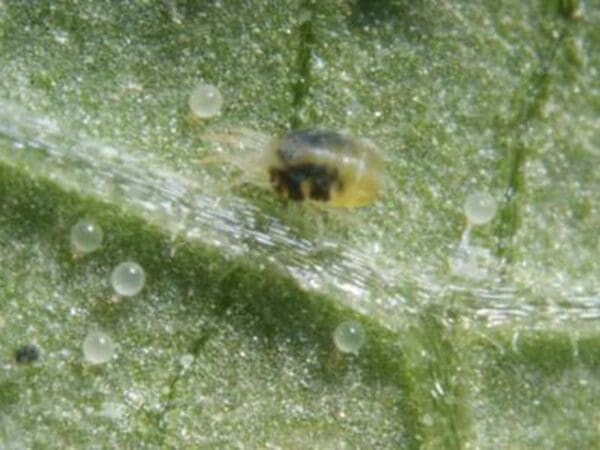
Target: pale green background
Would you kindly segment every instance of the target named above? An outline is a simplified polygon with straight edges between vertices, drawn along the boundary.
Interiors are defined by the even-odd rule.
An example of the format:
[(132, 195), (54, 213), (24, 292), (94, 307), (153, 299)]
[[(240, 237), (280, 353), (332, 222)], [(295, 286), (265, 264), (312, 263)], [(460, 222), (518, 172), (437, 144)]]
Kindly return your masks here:
[[(507, 1), (129, 1), (0, 1), (0, 448), (281, 448), (580, 449), (600, 447), (599, 380), (600, 230), (600, 8), (596, 2), (571, 0)], [(270, 136), (290, 127), (329, 127), (371, 138), (386, 155), (386, 187), (382, 200), (371, 208), (343, 212), (286, 204), (268, 191), (240, 182), (240, 174), (225, 164), (207, 164), (204, 159), (219, 149), (205, 137), (247, 135), (250, 129)], [(475, 273), (452, 270), (465, 223), (462, 207), (466, 195), (476, 189), (492, 193), (500, 206), (492, 223), (473, 229), (472, 243), (489, 251)], [(108, 278), (114, 265), (133, 258), (146, 269), (148, 283), (141, 295), (113, 304)], [(206, 122), (190, 121), (186, 98), (198, 80), (218, 85), (226, 102), (221, 116)], [(74, 259), (68, 240), (70, 227), (83, 216), (101, 223), (107, 239), (100, 252)], [(118, 343), (113, 362), (94, 368), (83, 361), (81, 344), (87, 332), (100, 326)], [(330, 338), (337, 323), (350, 318), (363, 322), (369, 341), (357, 356), (341, 355)], [(39, 345), (42, 359), (30, 366), (16, 365), (13, 352), (25, 342)], [(244, 151), (230, 143), (222, 149), (229, 159)]]

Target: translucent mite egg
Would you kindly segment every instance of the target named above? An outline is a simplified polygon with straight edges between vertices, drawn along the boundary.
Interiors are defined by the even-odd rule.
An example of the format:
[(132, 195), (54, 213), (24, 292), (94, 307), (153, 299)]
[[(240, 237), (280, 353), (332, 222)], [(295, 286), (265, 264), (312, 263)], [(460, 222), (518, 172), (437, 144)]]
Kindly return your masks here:
[(116, 266), (111, 275), (111, 283), (113, 288), (118, 295), (128, 297), (138, 294), (142, 289), (145, 283), (145, 274), (143, 268), (135, 262), (127, 261)]
[(377, 199), (382, 183), (382, 158), (374, 145), (367, 140), (330, 130), (308, 129), (290, 132), (272, 141), (269, 145), (264, 159), (272, 186), (279, 194), (294, 201), (311, 200), (324, 202), (333, 207), (358, 207), (372, 203)]
[(464, 210), (468, 220), (471, 224), (478, 225), (484, 224), (490, 221), (494, 216), (496, 212), (497, 206), (496, 200), (488, 193), (484, 192), (474, 192), (467, 197), (464, 206)]
[(220, 114), (223, 103), (223, 99), (222, 95), (217, 87), (209, 84), (200, 83), (193, 88), (189, 98), (189, 105), (191, 110), (194, 115), (200, 118), (209, 118)]
[(355, 321), (345, 321), (338, 325), (335, 330), (333, 336), (334, 342), (339, 351), (346, 353), (352, 353), (356, 354), (362, 347), (365, 343), (366, 339), (366, 335), (363, 326), (359, 323)]
[(103, 237), (103, 231), (99, 225), (92, 221), (87, 219), (81, 219), (71, 228), (70, 239), (71, 245), (76, 252), (83, 253), (89, 253), (95, 251), (102, 245)]
[(115, 346), (110, 336), (100, 330), (96, 330), (89, 333), (85, 338), (83, 344), (83, 351), (86, 361), (92, 364), (103, 364), (109, 361), (115, 355)]

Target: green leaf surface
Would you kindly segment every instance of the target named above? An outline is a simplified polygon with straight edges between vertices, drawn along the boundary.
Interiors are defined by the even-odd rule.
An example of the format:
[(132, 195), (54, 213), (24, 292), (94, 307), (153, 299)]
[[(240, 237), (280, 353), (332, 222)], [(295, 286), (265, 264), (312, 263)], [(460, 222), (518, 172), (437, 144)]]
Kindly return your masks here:
[[(596, 2), (571, 0), (446, 2), (440, 1), (126, 1), (0, 1), (0, 414), (0, 448), (220, 448), (579, 449), (600, 447), (599, 383), (600, 225), (600, 10)], [(314, 127), (345, 130), (373, 141), (385, 155), (384, 194), (375, 205), (346, 211), (288, 202), (255, 181), (247, 162), (270, 138), (289, 129)], [(138, 296), (117, 299), (109, 282), (112, 269), (124, 260), (136, 260), (145, 270), (147, 284)], [(225, 99), (221, 116), (202, 121), (190, 116), (189, 93), (199, 81), (217, 85)], [(81, 218), (92, 218), (105, 231), (103, 247), (87, 255), (74, 255), (69, 239), (71, 227)], [(342, 354), (331, 339), (336, 326), (349, 318), (364, 324), (368, 343), (356, 354)], [(91, 365), (82, 354), (85, 335), (100, 328), (113, 338), (116, 354), (107, 364)], [(469, 226), (463, 207), (468, 194), (488, 191), (499, 204), (492, 222)], [(41, 358), (33, 363), (17, 363), (14, 352), (25, 344), (37, 345)]]

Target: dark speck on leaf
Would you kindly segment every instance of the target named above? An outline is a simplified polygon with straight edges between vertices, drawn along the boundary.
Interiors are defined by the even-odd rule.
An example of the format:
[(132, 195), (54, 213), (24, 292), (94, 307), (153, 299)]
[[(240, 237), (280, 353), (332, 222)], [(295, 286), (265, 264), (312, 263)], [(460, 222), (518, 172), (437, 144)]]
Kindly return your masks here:
[(15, 353), (15, 359), (17, 363), (22, 364), (29, 364), (34, 362), (38, 360), (40, 355), (39, 349), (35, 345), (31, 344), (26, 344), (17, 349)]

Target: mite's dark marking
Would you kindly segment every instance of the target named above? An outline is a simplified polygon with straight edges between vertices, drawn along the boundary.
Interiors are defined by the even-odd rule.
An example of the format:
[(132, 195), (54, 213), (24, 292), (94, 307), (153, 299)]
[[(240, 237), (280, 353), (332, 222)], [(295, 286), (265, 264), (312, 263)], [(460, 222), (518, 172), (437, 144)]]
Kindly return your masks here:
[(22, 346), (16, 350), (15, 355), (15, 359), (17, 363), (23, 364), (27, 364), (32, 363), (38, 360), (40, 355), (38, 349), (35, 345), (31, 344), (27, 344)]
[(341, 190), (342, 186), (337, 169), (315, 164), (302, 164), (279, 169), (274, 167), (269, 170), (271, 182), (277, 192), (295, 201), (301, 201), (306, 199), (307, 194), (310, 199), (321, 201), (329, 201), (332, 189)]

